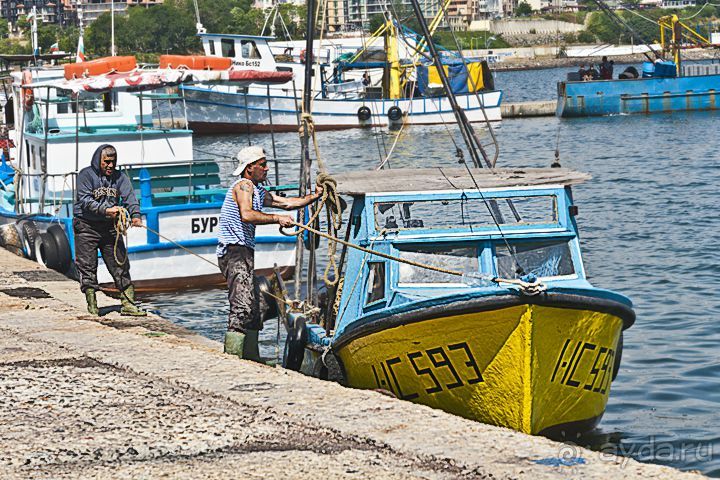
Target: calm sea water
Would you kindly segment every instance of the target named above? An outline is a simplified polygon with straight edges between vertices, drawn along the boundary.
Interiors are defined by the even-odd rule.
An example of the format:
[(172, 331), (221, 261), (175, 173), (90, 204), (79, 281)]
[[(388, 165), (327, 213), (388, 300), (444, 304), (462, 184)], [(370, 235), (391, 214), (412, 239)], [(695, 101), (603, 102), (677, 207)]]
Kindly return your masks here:
[[(720, 131), (720, 113), (701, 112), (648, 116), (625, 116), (563, 120), (554, 117), (503, 121), (497, 132), (501, 148), (499, 167), (550, 166), (558, 143), (562, 166), (589, 172), (594, 179), (574, 189), (585, 264), (590, 280), (595, 286), (617, 290), (634, 300), (638, 322), (626, 332), (622, 366), (598, 431), (584, 442), (606, 451), (720, 477), (720, 361), (717, 354), (720, 343), (720, 299), (715, 282), (720, 278), (718, 192), (720, 165), (716, 132)], [(143, 297), (144, 302), (167, 318), (216, 340), (222, 339), (228, 307), (224, 289)], [(367, 130), (319, 133), (322, 154), (331, 172), (372, 168), (379, 160), (378, 151), (389, 149), (397, 134)], [(402, 132), (390, 163), (392, 167), (451, 165), (454, 161), (451, 136), (445, 127), (412, 127)], [(555, 82), (572, 68), (498, 73), (498, 86), (506, 87), (506, 101), (554, 98)], [(248, 142), (245, 136), (214, 136), (195, 139), (196, 157), (203, 157), (207, 151), (230, 155)], [(297, 134), (276, 135), (277, 156), (298, 158), (299, 146)], [(279, 354), (276, 325), (267, 324), (262, 336), (262, 354), (271, 360)], [(294, 165), (283, 166), (283, 181), (295, 180), (297, 174)], [(251, 140), (271, 148), (270, 136), (253, 136)]]

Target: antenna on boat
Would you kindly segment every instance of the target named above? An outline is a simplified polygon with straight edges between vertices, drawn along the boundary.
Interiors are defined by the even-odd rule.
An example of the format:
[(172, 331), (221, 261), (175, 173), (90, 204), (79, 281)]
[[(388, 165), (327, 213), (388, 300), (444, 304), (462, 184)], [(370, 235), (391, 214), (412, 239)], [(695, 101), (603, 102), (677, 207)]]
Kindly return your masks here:
[(198, 2), (197, 0), (193, 0), (196, 18), (196, 25), (197, 33), (200, 34), (206, 33), (206, 30), (201, 22), (200, 17)]
[[(307, 192), (310, 181), (310, 173), (312, 162), (309, 148), (311, 128), (309, 115), (312, 107), (312, 76), (314, 59), (313, 50), (313, 42), (315, 22), (315, 0), (306, 0), (307, 14), (305, 57), (304, 82), (302, 105), (302, 122), (300, 138), (301, 142), (301, 163), (299, 185), (299, 195), (304, 196)], [(296, 299), (300, 299), (300, 291), (303, 262), (304, 235), (298, 235), (296, 242), (296, 256), (294, 285)], [(315, 278), (314, 265), (314, 249), (310, 249), (307, 273), (308, 278), (307, 287), (307, 298), (311, 299), (314, 287), (311, 280)], [(315, 241), (315, 235), (307, 231), (309, 238), (309, 244), (314, 247)], [(304, 224), (304, 209), (301, 209), (299, 223)]]
[(452, 90), (448, 77), (443, 68), (442, 62), (433, 41), (421, 9), (418, 0), (411, 0), (412, 6), (419, 24), (426, 39), (427, 45), (449, 101), (464, 140), (474, 164), (478, 168), (482, 168), (483, 162), (487, 168), (493, 168), (494, 164), (490, 160), (483, 146), (479, 140), (464, 111), (459, 105)]

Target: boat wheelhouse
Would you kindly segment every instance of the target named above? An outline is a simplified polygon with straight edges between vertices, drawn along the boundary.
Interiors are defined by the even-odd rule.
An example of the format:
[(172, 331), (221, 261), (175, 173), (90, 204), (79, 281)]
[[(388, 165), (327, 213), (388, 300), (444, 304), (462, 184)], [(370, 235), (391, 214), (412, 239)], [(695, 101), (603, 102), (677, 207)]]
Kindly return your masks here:
[(339, 287), (331, 288), (322, 314), (291, 313), (287, 318), (286, 366), (314, 375), (328, 375), (328, 352), (334, 355), (343, 381), (351, 387), (387, 390), (399, 398), (421, 403), (472, 419), (533, 434), (553, 436), (591, 430), (602, 417), (621, 360), (623, 331), (633, 324), (635, 317), (630, 300), (620, 294), (593, 286), (588, 280), (582, 258), (571, 187), (588, 179), (588, 175), (564, 169), (477, 169), (437, 168), (355, 172), (336, 176), (339, 193), (353, 197), (347, 238), (354, 247), (343, 250)]

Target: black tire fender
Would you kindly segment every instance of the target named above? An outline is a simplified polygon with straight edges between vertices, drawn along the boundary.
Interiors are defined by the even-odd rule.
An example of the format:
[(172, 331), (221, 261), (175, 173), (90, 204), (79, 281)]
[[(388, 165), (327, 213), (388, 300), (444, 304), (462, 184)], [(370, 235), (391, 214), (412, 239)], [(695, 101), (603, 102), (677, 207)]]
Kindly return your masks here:
[(397, 122), (401, 120), (403, 116), (403, 113), (401, 109), (397, 106), (393, 106), (388, 109), (387, 115), (390, 121), (395, 122)]
[(29, 259), (36, 260), (35, 251), (35, 242), (39, 234), (37, 227), (34, 221), (28, 220), (20, 224), (20, 230), (22, 234), (22, 240), (23, 248), (27, 255)]
[(370, 120), (371, 116), (372, 116), (371, 111), (367, 106), (362, 106), (358, 109), (357, 113), (358, 119), (362, 122), (364, 122)]
[(58, 271), (64, 273), (68, 271), (72, 262), (72, 256), (68, 239), (64, 228), (58, 224), (54, 224), (49, 227), (47, 231), (53, 238), (58, 249), (58, 261), (59, 267)]
[(47, 231), (39, 234), (34, 243), (34, 250), (35, 248), (34, 256), (38, 263), (48, 268), (56, 269), (57, 255), (58, 257), (57, 247), (52, 236)]
[(68, 271), (71, 265), (72, 259), (68, 239), (62, 226), (55, 224), (50, 226), (46, 232), (39, 234), (35, 242), (35, 255), (36, 259), (40, 264), (57, 271), (64, 273)]
[(292, 322), (286, 338), (282, 367), (295, 371), (299, 371), (302, 365), (307, 337), (305, 327), (306, 319), (302, 316), (297, 316), (290, 320)]

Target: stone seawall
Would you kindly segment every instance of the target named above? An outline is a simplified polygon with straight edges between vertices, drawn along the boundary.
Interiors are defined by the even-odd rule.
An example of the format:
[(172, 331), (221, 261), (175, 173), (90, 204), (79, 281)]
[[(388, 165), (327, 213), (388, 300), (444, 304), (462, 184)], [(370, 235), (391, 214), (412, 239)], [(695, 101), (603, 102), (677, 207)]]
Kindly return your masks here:
[(350, 389), (283, 369), (260, 365), (222, 354), (220, 346), (153, 315), (143, 319), (119, 317), (114, 299), (101, 298), (103, 317), (87, 316), (78, 284), (0, 248), (0, 425), (0, 467), (4, 479), (49, 478), (201, 478), (205, 479), (248, 478), (421, 478), (425, 479), (478, 478), (689, 479), (701, 476), (656, 465), (649, 465), (470, 421), (374, 392)]

